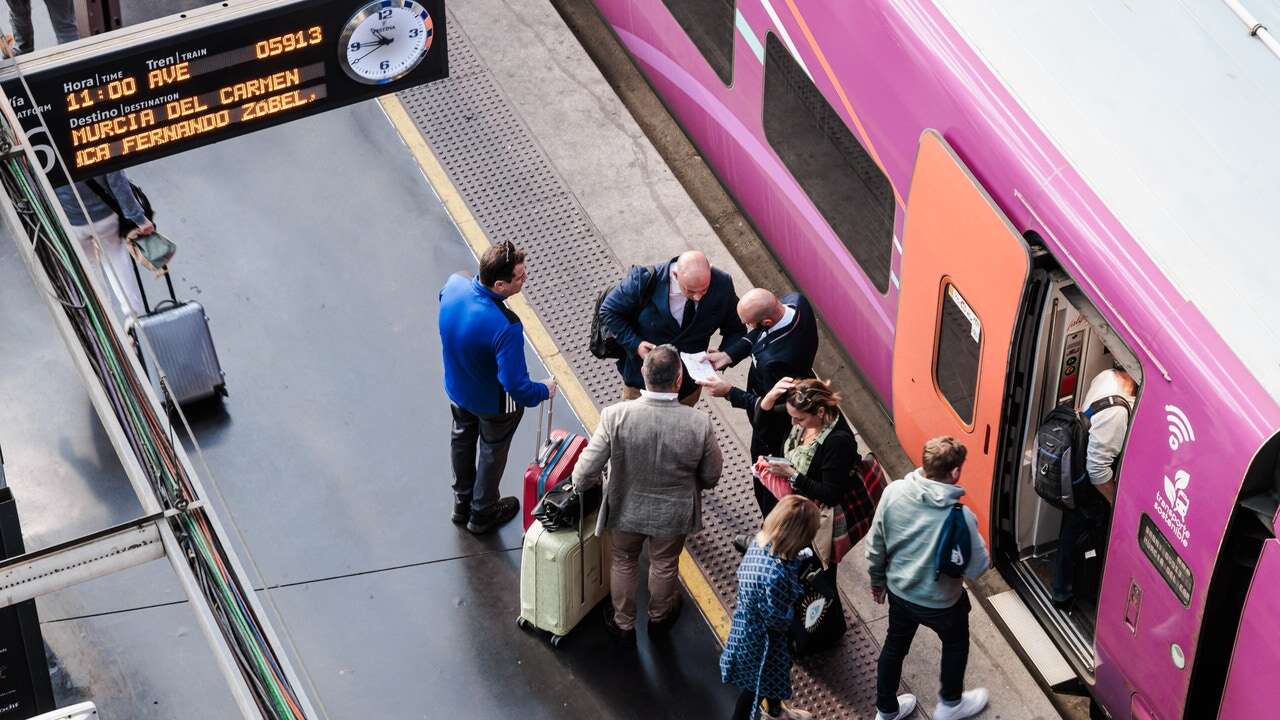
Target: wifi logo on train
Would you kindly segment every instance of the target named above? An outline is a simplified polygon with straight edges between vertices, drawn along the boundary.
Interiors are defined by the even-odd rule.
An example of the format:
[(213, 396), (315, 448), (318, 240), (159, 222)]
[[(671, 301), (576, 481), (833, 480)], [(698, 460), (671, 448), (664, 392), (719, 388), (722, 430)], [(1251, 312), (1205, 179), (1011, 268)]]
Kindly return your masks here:
[(1195, 440), (1194, 430), (1189, 420), (1181, 409), (1173, 405), (1166, 405), (1165, 409), (1167, 413), (1166, 418), (1169, 430), (1169, 445), (1172, 450), (1177, 450), (1182, 444), (1191, 442)]

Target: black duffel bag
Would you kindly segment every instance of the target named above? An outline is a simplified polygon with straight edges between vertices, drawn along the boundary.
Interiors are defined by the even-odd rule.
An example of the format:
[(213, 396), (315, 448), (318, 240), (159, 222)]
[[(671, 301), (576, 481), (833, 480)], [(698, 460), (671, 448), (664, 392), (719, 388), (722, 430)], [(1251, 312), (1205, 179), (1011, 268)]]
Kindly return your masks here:
[(847, 626), (834, 571), (824, 572), (821, 563), (816, 557), (809, 557), (802, 567), (800, 574), (803, 591), (795, 607), (795, 612), (788, 636), (795, 656), (802, 656), (820, 652), (835, 646), (846, 632)]
[(565, 479), (546, 492), (533, 509), (532, 515), (549, 533), (564, 530), (581, 530), (580, 525), (584, 518), (599, 508), (602, 500), (602, 489), (599, 485), (582, 493), (572, 488), (571, 479)]

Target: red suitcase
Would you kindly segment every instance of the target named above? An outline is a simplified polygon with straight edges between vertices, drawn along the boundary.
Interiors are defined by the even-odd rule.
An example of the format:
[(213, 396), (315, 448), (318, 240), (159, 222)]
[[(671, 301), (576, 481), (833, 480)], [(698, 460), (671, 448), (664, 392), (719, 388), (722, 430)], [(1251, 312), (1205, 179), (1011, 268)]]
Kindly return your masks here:
[(552, 429), (553, 408), (554, 398), (545, 403), (541, 412), (546, 414), (545, 428), (547, 439), (543, 442), (544, 425), (540, 416), (538, 428), (537, 454), (534, 461), (527, 467), (524, 477), (523, 528), (527, 531), (533, 522), (532, 512), (537, 503), (547, 491), (563, 480), (569, 478), (579, 456), (588, 443), (588, 437), (561, 429)]

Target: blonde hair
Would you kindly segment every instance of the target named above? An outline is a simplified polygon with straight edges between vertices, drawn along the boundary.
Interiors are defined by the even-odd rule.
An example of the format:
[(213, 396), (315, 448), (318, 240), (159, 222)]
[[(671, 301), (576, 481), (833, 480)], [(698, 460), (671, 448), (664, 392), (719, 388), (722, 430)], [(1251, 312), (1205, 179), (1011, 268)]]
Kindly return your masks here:
[(784, 560), (793, 559), (801, 550), (812, 542), (818, 530), (820, 521), (820, 512), (816, 504), (808, 499), (798, 495), (789, 495), (782, 498), (765, 519), (761, 530), (756, 537), (756, 541), (760, 546), (769, 548), (772, 554)]
[(940, 436), (927, 441), (924, 446), (922, 468), (926, 477), (930, 479), (939, 480), (947, 479), (953, 470), (962, 466), (967, 456), (967, 447), (951, 436)]
[(840, 394), (831, 390), (830, 383), (819, 379), (809, 378), (795, 382), (787, 397), (787, 404), (799, 411), (815, 415), (820, 415), (828, 421), (838, 416), (839, 410)]

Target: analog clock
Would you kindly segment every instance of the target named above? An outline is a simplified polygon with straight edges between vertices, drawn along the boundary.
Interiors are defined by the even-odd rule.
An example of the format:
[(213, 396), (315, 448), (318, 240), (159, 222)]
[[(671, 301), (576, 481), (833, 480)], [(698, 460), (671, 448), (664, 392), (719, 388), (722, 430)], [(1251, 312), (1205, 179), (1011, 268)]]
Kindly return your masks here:
[(340, 37), (338, 50), (341, 67), (353, 79), (364, 84), (384, 84), (402, 78), (414, 69), (428, 53), (433, 40), (433, 19), (423, 7), (413, 0), (375, 0), (360, 7), (346, 24)]

